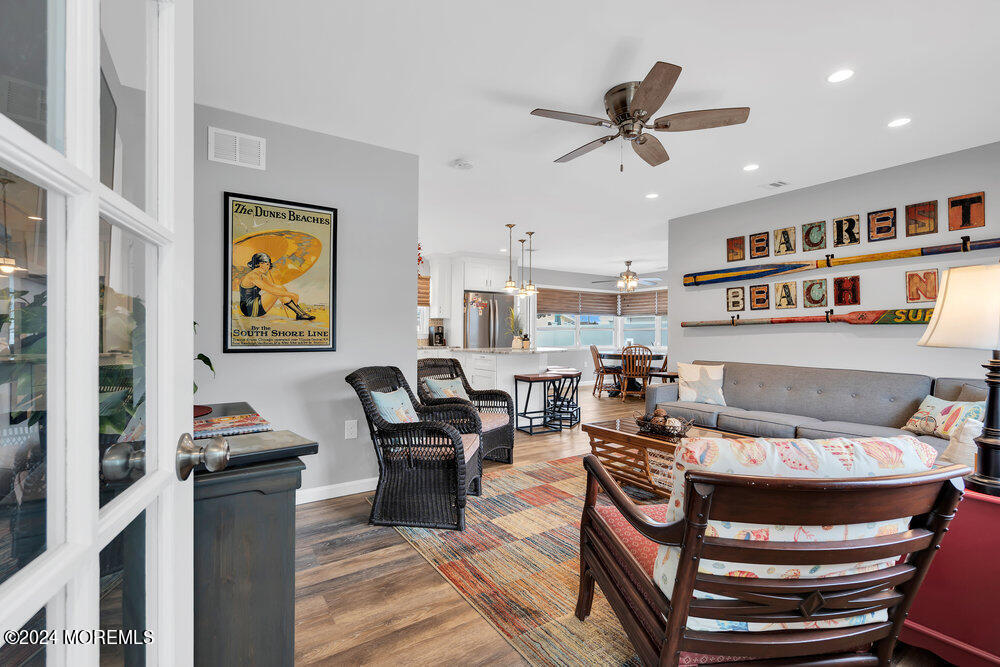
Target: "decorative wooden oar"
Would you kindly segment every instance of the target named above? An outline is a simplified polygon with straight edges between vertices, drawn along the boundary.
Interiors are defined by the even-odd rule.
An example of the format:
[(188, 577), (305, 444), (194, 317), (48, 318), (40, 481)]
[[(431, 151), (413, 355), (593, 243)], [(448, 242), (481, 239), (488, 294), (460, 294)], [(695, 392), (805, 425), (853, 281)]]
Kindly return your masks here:
[(855, 325), (887, 325), (924, 324), (928, 323), (933, 313), (934, 308), (902, 308), (887, 310), (871, 310), (855, 311), (835, 316), (832, 309), (827, 311), (822, 315), (740, 319), (739, 314), (727, 320), (692, 321), (681, 322), (681, 327), (701, 327), (785, 324), (798, 323), (845, 323)]
[(909, 249), (857, 255), (840, 258), (836, 258), (830, 253), (824, 259), (773, 264), (765, 264), (728, 268), (685, 274), (683, 280), (684, 286), (692, 286), (726, 282), (760, 279), (828, 267), (914, 257), (954, 253), (995, 248), (1000, 248), (1000, 237), (971, 242), (969, 236), (963, 236), (961, 242)]

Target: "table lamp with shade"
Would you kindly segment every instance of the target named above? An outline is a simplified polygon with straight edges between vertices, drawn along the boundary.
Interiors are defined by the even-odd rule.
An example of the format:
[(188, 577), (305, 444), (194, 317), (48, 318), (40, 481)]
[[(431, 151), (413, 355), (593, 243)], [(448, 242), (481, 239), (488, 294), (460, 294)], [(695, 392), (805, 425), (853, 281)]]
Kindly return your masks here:
[(987, 392), (983, 433), (975, 441), (978, 448), (974, 473), (966, 478), (967, 488), (990, 495), (1000, 496), (1000, 264), (954, 267), (943, 272), (933, 314), (923, 335), (918, 344), (922, 346), (992, 350), (992, 358), (985, 364)]

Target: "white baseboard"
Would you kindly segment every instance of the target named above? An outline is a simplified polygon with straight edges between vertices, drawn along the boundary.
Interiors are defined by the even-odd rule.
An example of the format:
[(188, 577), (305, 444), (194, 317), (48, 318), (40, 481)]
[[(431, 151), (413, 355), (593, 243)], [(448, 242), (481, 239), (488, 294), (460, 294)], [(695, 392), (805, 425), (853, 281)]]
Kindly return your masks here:
[(374, 477), (335, 484), (297, 490), (295, 502), (297, 505), (364, 492), (373, 491), (376, 487), (379, 477)]

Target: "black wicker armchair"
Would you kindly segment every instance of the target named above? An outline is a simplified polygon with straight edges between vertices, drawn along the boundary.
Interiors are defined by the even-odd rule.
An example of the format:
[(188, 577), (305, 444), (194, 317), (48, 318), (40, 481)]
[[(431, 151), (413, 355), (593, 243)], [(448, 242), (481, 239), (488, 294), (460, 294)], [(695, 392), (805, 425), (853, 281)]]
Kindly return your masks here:
[[(514, 403), (508, 393), (498, 389), (480, 390), (473, 389), (468, 381), (458, 360), (441, 358), (419, 359), (417, 364), (418, 392), (423, 403), (427, 405), (461, 404), (470, 405), (478, 411), (482, 422), (482, 441), (483, 459), (509, 464), (513, 463), (514, 431)], [(435, 398), (431, 396), (424, 381), (428, 378), (451, 379), (459, 378), (472, 402), (456, 398)]]
[[(467, 494), (479, 495), (481, 491), (482, 450), (481, 445), (481, 423), (477, 411), (470, 406), (457, 404), (423, 405), (417, 401), (400, 370), (395, 367), (365, 367), (352, 372), (345, 379), (356, 391), (364, 409), (379, 465), (379, 477), (369, 522), (378, 525), (397, 525), (464, 530)], [(382, 418), (371, 396), (371, 392), (390, 392), (404, 387), (421, 421), (408, 423), (391, 423)]]

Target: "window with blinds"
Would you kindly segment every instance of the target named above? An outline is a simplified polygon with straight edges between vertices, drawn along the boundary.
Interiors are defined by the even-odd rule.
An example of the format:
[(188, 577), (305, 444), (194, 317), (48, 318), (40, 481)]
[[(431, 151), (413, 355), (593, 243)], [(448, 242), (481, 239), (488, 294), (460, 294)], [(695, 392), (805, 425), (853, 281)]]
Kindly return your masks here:
[(620, 315), (624, 316), (647, 315), (667, 315), (667, 290), (653, 290), (620, 294)]
[(418, 275), (417, 288), (417, 307), (423, 306), (430, 307), (430, 276)]
[(598, 315), (617, 315), (617, 294), (606, 292), (591, 292), (540, 288), (538, 293), (536, 310), (538, 314), (564, 313)]

